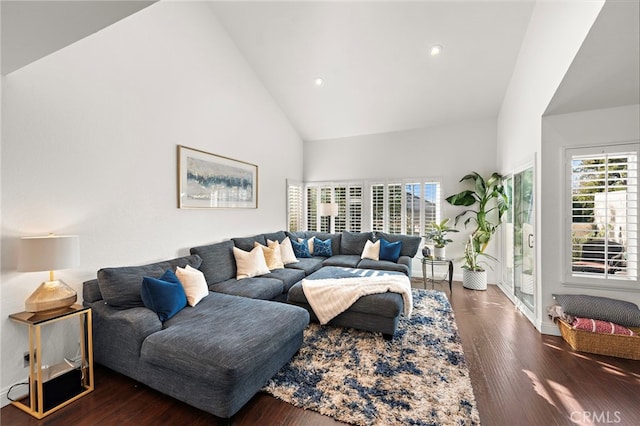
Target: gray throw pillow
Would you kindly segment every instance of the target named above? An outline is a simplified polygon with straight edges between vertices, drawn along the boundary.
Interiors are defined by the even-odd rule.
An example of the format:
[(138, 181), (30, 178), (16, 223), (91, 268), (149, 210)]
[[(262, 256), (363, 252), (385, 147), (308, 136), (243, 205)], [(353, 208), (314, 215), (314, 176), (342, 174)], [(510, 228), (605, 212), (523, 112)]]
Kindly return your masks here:
[(202, 260), (197, 254), (145, 265), (120, 267), (103, 268), (98, 271), (98, 284), (104, 300), (111, 306), (118, 309), (125, 309), (144, 306), (141, 296), (142, 281), (145, 276), (156, 278), (161, 277), (169, 268), (173, 271), (179, 266), (183, 268), (188, 265), (196, 269), (200, 267)]
[(583, 295), (553, 294), (554, 299), (562, 306), (564, 313), (574, 316), (612, 322), (627, 327), (640, 327), (640, 309), (633, 303), (620, 300), (597, 296)]

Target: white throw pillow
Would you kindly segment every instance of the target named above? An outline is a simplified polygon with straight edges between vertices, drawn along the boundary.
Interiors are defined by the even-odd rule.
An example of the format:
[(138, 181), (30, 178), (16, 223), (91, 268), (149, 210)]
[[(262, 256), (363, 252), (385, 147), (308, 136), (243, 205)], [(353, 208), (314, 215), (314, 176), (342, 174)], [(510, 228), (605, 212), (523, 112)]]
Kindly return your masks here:
[(367, 240), (364, 247), (363, 251), (361, 255), (361, 259), (379, 260), (380, 244), (380, 239), (374, 243), (369, 240)]
[(270, 272), (265, 259), (262, 249), (259, 247), (255, 247), (249, 252), (244, 251), (233, 246), (233, 253), (236, 261), (237, 271), (236, 277), (238, 280), (251, 277), (267, 274)]
[[(300, 262), (296, 257), (289, 237), (286, 237), (279, 245), (282, 260), (284, 265)], [(273, 243), (277, 243), (267, 239), (268, 246), (271, 247)]]
[(266, 263), (269, 270), (282, 269), (284, 268), (284, 264), (282, 260), (280, 248), (278, 241), (268, 246), (270, 247), (264, 246), (257, 242), (254, 242), (254, 247), (259, 247), (263, 250), (263, 254), (265, 258)]
[(204, 297), (208, 296), (209, 292), (207, 283), (203, 273), (187, 264), (186, 268), (177, 267), (176, 271), (176, 275), (184, 288), (189, 306), (196, 306)]

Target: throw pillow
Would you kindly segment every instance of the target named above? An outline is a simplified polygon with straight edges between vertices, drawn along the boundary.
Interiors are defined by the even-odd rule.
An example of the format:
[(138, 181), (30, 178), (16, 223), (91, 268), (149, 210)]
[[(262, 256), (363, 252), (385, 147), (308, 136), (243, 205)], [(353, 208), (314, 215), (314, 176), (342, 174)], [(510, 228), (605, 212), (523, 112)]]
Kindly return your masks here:
[(294, 241), (292, 240), (291, 242), (294, 253), (296, 258), (310, 258), (311, 256), (310, 251), (309, 253), (309, 248), (306, 242), (300, 242)]
[(374, 243), (369, 240), (367, 240), (361, 255), (361, 259), (379, 260), (380, 246), (380, 239)]
[(280, 269), (284, 268), (284, 265), (281, 256), (279, 244), (280, 243), (276, 242), (270, 247), (266, 247), (256, 242), (254, 244), (255, 247), (259, 247), (262, 249), (268, 269), (271, 270)]
[(306, 239), (300, 238), (298, 238), (298, 242), (303, 243), (305, 243), (308, 247), (308, 248), (310, 255), (315, 255), (314, 246), (315, 237), (311, 237)]
[(237, 271), (236, 274), (236, 279), (242, 279), (261, 275), (268, 274), (270, 271), (267, 266), (263, 252), (260, 247), (254, 247), (251, 251), (247, 252), (233, 246), (233, 252), (236, 262)]
[(207, 283), (203, 273), (197, 269), (187, 265), (186, 268), (176, 267), (176, 275), (183, 287), (185, 292), (188, 304), (192, 307), (197, 305), (203, 298), (209, 295), (209, 291)]
[[(282, 260), (284, 265), (299, 262), (294, 252), (290, 238), (286, 236), (279, 245), (280, 252)], [(267, 240), (268, 246), (271, 247), (278, 241)]]
[(314, 241), (314, 256), (329, 257), (333, 256), (332, 249), (332, 240), (328, 239), (323, 241), (316, 238)]
[(146, 276), (143, 277), (141, 289), (141, 298), (145, 306), (153, 311), (157, 314), (159, 319), (163, 322), (171, 318), (187, 305), (187, 298), (183, 287), (177, 277), (171, 270), (167, 270), (159, 279)]
[(380, 252), (379, 256), (380, 260), (385, 260), (393, 262), (397, 262), (401, 252), (402, 246), (402, 241), (390, 242), (384, 239), (380, 239)]
[(573, 316), (596, 319), (604, 321), (609, 321), (627, 327), (640, 327), (640, 310), (634, 303), (603, 297), (584, 295), (575, 295), (560, 294), (552, 296), (562, 307), (565, 313)]

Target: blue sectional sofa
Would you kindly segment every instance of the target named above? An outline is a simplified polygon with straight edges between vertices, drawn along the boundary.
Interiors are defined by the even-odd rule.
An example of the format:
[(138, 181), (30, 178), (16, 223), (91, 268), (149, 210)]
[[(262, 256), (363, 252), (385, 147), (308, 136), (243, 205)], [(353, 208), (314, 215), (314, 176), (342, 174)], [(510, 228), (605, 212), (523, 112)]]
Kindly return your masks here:
[[(385, 270), (411, 275), (411, 259), (417, 252), (421, 238), (377, 233), (286, 233), (281, 231), (230, 240), (192, 248), (189, 256), (146, 265), (105, 268), (98, 271), (97, 278), (83, 283), (83, 304), (92, 308), (93, 324), (94, 358), (96, 362), (223, 419), (230, 419), (292, 357), (302, 344), (303, 332), (310, 320), (308, 309), (289, 303), (273, 303), (286, 300), (290, 289), (304, 278), (326, 266)], [(143, 277), (161, 277), (166, 270), (187, 265), (197, 269), (203, 273), (210, 291), (195, 307), (188, 306), (163, 323), (155, 312), (145, 307), (141, 295)], [(268, 240), (282, 242), (287, 236), (290, 240), (317, 238), (324, 241), (331, 239), (332, 256), (311, 256), (257, 277), (238, 279), (233, 249), (251, 250), (256, 242), (266, 246)], [(402, 250), (396, 262), (360, 259), (366, 240), (372, 241), (380, 238), (390, 241), (402, 241)], [(371, 320), (370, 315), (355, 311), (349, 317), (354, 326)]]

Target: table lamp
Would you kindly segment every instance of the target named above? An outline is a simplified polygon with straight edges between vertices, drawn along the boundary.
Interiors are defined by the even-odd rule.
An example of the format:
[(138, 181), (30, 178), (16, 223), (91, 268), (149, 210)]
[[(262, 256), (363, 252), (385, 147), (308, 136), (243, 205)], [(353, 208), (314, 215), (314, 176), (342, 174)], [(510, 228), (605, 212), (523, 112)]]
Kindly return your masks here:
[(51, 312), (69, 307), (77, 301), (77, 292), (63, 282), (54, 278), (54, 270), (71, 268), (79, 265), (79, 241), (78, 236), (56, 236), (52, 234), (48, 236), (28, 237), (21, 238), (18, 265), (18, 271), (26, 272), (49, 271), (49, 280), (42, 283), (29, 297), (25, 303), (25, 311), (34, 313)]

